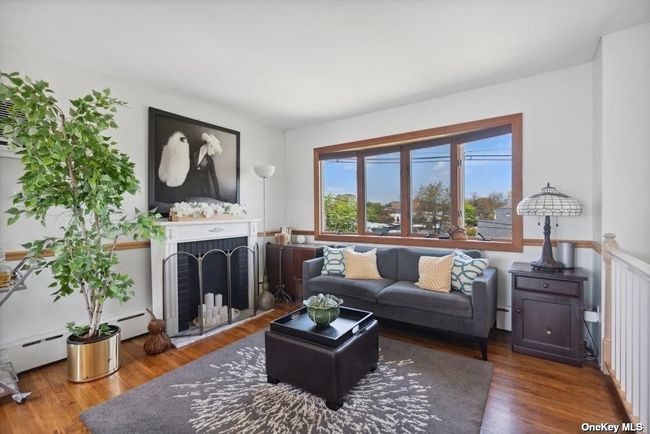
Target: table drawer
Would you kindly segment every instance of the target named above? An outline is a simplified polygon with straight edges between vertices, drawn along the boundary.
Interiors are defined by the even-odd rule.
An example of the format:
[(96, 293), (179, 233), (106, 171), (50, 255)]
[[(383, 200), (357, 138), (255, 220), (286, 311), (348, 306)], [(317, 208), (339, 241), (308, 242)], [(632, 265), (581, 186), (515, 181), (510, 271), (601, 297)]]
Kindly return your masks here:
[(564, 281), (552, 279), (547, 279), (522, 276), (515, 276), (515, 288), (518, 289), (539, 291), (569, 296), (580, 297), (581, 282)]

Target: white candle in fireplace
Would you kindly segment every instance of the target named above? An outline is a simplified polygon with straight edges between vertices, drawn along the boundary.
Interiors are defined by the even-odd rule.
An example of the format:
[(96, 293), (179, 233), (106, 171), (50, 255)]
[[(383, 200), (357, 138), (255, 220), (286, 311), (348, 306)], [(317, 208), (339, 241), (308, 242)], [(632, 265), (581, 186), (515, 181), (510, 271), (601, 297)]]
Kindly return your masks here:
[(213, 312), (213, 308), (207, 308), (206, 311), (206, 315), (204, 318), (204, 324), (211, 325), (213, 322), (213, 318), (212, 316)]
[(220, 313), (215, 306), (211, 310), (211, 317), (213, 321), (213, 324), (219, 324), (220, 322)]
[(223, 300), (222, 294), (216, 294), (216, 298), (214, 306), (220, 311), (221, 311)]
[(204, 302), (208, 309), (212, 309), (215, 305), (215, 295), (212, 293), (208, 293), (204, 294)]

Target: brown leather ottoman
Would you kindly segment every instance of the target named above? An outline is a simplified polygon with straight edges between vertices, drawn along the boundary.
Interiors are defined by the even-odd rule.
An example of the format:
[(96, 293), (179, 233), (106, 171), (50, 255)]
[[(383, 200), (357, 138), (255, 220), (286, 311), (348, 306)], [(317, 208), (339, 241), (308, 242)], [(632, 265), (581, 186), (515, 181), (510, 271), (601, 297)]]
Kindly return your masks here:
[(343, 404), (344, 395), (362, 378), (370, 371), (376, 370), (378, 361), (378, 322), (371, 318), (355, 329), (349, 338), (336, 347), (332, 347), (272, 330), (265, 332), (266, 366), (268, 382), (274, 384), (285, 382), (324, 398), (329, 409), (338, 410)]

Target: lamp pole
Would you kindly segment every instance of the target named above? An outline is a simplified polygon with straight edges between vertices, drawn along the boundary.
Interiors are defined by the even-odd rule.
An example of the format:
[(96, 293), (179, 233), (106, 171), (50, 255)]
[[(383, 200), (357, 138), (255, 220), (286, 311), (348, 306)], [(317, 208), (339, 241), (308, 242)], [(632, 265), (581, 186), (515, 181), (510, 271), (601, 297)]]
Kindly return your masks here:
[[(260, 307), (265, 310), (273, 306), (274, 302), (273, 294), (268, 291), (269, 287), (266, 263), (266, 251), (265, 247), (266, 225), (267, 214), (266, 203), (266, 186), (267, 178), (272, 177), (275, 171), (275, 166), (271, 165), (262, 165), (253, 167), (256, 175), (263, 179), (263, 208), (262, 237), (261, 249), (263, 252), (263, 259), (264, 263), (263, 274), (262, 291), (258, 300)], [(257, 289), (259, 292), (259, 276), (256, 276)]]
[(264, 251), (263, 258), (264, 256), (264, 261), (263, 266), (264, 264), (263, 281), (262, 286), (263, 290), (268, 290), (268, 278), (266, 264), (266, 250), (264, 249), (265, 245), (266, 229), (266, 221), (267, 217), (266, 212), (266, 185), (267, 179), (265, 176), (263, 179), (263, 221), (262, 242), (262, 246), (261, 246)]

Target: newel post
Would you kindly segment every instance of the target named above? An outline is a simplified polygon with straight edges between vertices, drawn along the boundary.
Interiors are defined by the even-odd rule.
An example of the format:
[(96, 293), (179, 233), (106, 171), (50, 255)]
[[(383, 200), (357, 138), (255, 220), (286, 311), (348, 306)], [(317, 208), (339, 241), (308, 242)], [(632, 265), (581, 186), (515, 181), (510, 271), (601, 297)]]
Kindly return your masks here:
[(612, 261), (611, 250), (619, 248), (615, 234), (611, 233), (604, 234), (602, 247), (603, 275), (603, 285), (604, 291), (603, 298), (605, 302), (603, 336), (603, 358), (608, 370), (611, 369), (611, 333), (612, 303), (613, 298), (612, 289)]

